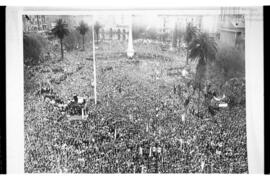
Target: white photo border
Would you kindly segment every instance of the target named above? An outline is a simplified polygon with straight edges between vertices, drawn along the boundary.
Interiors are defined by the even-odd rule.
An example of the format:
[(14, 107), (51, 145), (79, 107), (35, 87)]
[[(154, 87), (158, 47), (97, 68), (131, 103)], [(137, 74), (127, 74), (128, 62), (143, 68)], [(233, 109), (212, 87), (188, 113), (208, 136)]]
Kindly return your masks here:
[[(7, 51), (6, 67), (7, 77), (6, 82), (7, 88), (6, 92), (7, 110), (7, 173), (24, 173), (24, 94), (23, 87), (24, 83), (23, 76), (23, 33), (22, 14), (28, 14), (57, 15), (95, 15), (107, 13), (109, 14), (114, 13), (134, 13), (139, 14), (156, 13), (157, 11), (153, 9), (123, 10), (104, 9), (66, 8), (58, 8), (34, 7), (7, 7), (6, 14), (6, 53)], [(249, 173), (264, 173), (264, 113), (263, 98), (264, 94), (263, 87), (263, 24), (262, 7), (246, 7), (247, 11), (246, 16), (246, 39), (245, 43), (246, 67), (246, 98), (247, 103), (246, 108), (248, 161)], [(199, 13), (216, 14), (216, 8), (210, 7), (207, 11), (207, 7), (202, 7), (192, 8), (182, 8), (176, 9), (170, 9), (158, 10), (162, 13), (174, 14), (182, 13)]]

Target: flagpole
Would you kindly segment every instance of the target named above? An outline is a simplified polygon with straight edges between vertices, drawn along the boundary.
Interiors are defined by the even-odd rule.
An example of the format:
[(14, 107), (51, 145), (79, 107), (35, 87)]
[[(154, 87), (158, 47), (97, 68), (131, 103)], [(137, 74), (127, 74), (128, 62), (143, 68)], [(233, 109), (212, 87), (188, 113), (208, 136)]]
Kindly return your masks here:
[(96, 78), (96, 66), (95, 51), (95, 42), (94, 33), (94, 29), (95, 19), (93, 14), (93, 22), (92, 29), (92, 33), (93, 39), (92, 37), (93, 41), (92, 39), (93, 43), (92, 45), (93, 47), (93, 67), (94, 83), (94, 94), (95, 106), (97, 103), (97, 96), (96, 85), (97, 87)]

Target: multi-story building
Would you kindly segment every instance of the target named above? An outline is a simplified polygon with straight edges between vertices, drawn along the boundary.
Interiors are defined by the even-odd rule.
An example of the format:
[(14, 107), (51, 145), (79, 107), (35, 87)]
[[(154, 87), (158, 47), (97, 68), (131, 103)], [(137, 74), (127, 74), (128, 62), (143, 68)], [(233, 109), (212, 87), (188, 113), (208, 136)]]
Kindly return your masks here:
[(221, 8), (221, 12), (219, 20), (219, 25), (220, 41), (222, 42), (230, 45), (239, 47), (244, 45), (245, 35), (245, 17), (244, 19), (245, 9), (243, 8), (238, 8), (231, 7), (227, 8)]
[(23, 15), (23, 31), (26, 32), (34, 32), (43, 31), (48, 29), (48, 23), (47, 25), (45, 15)]
[(124, 15), (116, 15), (114, 16), (100, 16), (96, 17), (98, 22), (100, 22), (102, 25), (100, 36), (100, 39), (103, 40), (126, 40), (128, 39), (129, 23), (129, 18), (131, 17)]
[(26, 32), (42, 32), (50, 30), (56, 25), (56, 21), (59, 19), (61, 19), (67, 23), (71, 28), (73, 28), (79, 24), (80, 17), (82, 20), (82, 17), (78, 16), (73, 16), (63, 15), (59, 16), (55, 15), (23, 15), (23, 31)]

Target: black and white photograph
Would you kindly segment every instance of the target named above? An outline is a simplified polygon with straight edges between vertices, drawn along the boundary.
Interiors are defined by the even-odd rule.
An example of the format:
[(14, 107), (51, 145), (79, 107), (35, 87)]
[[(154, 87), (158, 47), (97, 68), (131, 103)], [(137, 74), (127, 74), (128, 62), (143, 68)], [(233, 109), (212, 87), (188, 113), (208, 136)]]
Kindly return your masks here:
[(240, 8), (220, 8), (216, 15), (139, 14), (99, 15), (91, 16), (69, 15), (23, 15), (24, 80), (25, 172), (30, 173), (204, 173), (248, 173), (246, 137), (245, 78), (245, 17)]
[(23, 69), (23, 167), (24, 173), (131, 174), (162, 173), (173, 174), (195, 173), (216, 174), (249, 174), (253, 149), (248, 151), (250, 135), (247, 125), (247, 99), (247, 49), (246, 44), (251, 32), (246, 29), (252, 15), (247, 13), (249, 7), (235, 7), (187, 8), (168, 10), (108, 10), (71, 13), (39, 8), (19, 13), (19, 20)]

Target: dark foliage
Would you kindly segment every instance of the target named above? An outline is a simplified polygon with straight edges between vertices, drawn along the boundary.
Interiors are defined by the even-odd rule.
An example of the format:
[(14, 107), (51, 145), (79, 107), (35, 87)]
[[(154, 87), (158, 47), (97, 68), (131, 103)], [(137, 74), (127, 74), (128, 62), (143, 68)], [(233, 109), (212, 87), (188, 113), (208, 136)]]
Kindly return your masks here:
[(55, 37), (59, 38), (60, 42), (61, 50), (61, 57), (63, 60), (64, 56), (63, 41), (64, 37), (68, 35), (69, 33), (68, 24), (63, 21), (62, 19), (58, 19), (56, 22), (56, 26), (52, 29), (52, 33), (53, 33)]
[(244, 54), (243, 54), (238, 50), (235, 48), (234, 47), (222, 44), (219, 44), (219, 46), (217, 56), (217, 65), (223, 73), (226, 79), (229, 79), (235, 77), (243, 76), (243, 75), (245, 72), (245, 59)]
[(23, 37), (24, 58), (24, 64), (30, 66), (36, 65), (38, 64), (40, 59), (40, 55), (42, 55), (42, 51), (43, 51), (45, 46), (46, 46), (45, 42), (45, 38), (44, 40), (43, 37), (35, 33), (32, 33), (28, 34), (24, 34)]
[(83, 51), (85, 49), (84, 44), (85, 40), (85, 36), (86, 34), (89, 30), (89, 28), (87, 24), (83, 21), (82, 20), (77, 28), (77, 32), (78, 30), (79, 32), (82, 36), (83, 46)]

